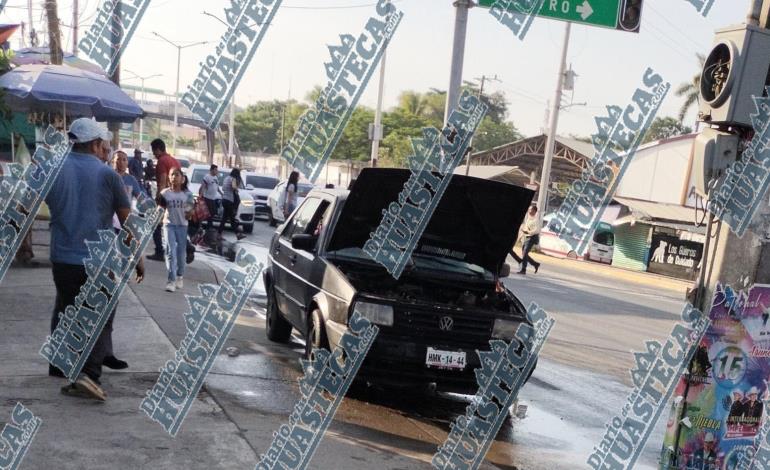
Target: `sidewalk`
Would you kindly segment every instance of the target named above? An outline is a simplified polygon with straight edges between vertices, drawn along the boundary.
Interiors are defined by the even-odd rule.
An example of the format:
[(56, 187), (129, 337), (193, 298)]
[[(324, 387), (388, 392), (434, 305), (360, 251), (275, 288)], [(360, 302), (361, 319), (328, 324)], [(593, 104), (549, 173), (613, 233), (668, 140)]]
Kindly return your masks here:
[[(533, 259), (543, 263), (543, 267), (547, 270), (548, 266), (552, 266), (579, 271), (590, 274), (598, 275), (609, 278), (620, 279), (650, 287), (670, 290), (684, 294), (688, 288), (692, 286), (693, 281), (685, 280), (669, 277), (647, 272), (638, 272), (616, 267), (606, 264), (590, 261), (576, 260), (554, 257), (540, 253), (533, 253)], [(509, 256), (508, 260), (514, 268), (516, 263)], [(521, 252), (520, 246), (517, 246), (517, 253)]]
[[(165, 269), (163, 263), (146, 261), (146, 279), (140, 286), (133, 282), (123, 291), (115, 322), (113, 338), (116, 355), (131, 364), (127, 371), (112, 371), (105, 368), (102, 381), (109, 400), (105, 403), (63, 396), (59, 390), (67, 381), (47, 376), (47, 362), (37, 353), (49, 332), (49, 323), (55, 295), (47, 252), (48, 232), (38, 230), (33, 233), (35, 260), (41, 263), (40, 268), (11, 268), (0, 286), (0, 401), (0, 424), (9, 421), (13, 406), (20, 401), (44, 421), (20, 468), (99, 469), (236, 469), (253, 468), (257, 461), (255, 453), (220, 407), (203, 388), (176, 438), (172, 438), (157, 424), (140, 411), (139, 405), (146, 391), (151, 388), (158, 376), (158, 369), (173, 356), (175, 347), (166, 332), (172, 332), (176, 344), (184, 334), (183, 313), (187, 307), (183, 292), (164, 293)], [(199, 282), (216, 283), (218, 274), (203, 263), (196, 262), (188, 266), (184, 292), (192, 293)], [(161, 326), (152, 317), (161, 315), (164, 320)]]

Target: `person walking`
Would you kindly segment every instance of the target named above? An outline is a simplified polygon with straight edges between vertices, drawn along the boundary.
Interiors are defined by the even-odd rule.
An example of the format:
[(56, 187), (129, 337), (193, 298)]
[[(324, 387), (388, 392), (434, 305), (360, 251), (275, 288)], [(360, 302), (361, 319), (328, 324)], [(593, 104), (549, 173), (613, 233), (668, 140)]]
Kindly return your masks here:
[[(85, 241), (99, 241), (99, 230), (109, 230), (112, 226), (112, 216), (117, 213), (120, 222), (124, 223), (130, 212), (130, 206), (121, 177), (108, 166), (101, 163), (109, 157), (109, 142), (112, 138), (112, 133), (104, 129), (92, 119), (82, 118), (72, 122), (68, 135), (73, 143), (72, 149), (65, 159), (59, 174), (45, 200), (51, 214), (50, 225), (51, 232), (50, 255), (56, 298), (51, 323), (52, 334), (67, 307), (75, 304), (75, 300), (88, 278), (84, 263), (90, 255)], [(87, 397), (102, 401), (107, 399), (100, 382), (107, 341), (111, 333), (115, 311), (113, 309), (76, 381), (62, 388), (62, 393), (73, 396)], [(136, 267), (136, 281), (141, 282), (144, 276), (144, 268), (141, 258)], [(54, 366), (49, 366), (49, 375), (63, 377), (64, 373)]]
[(144, 180), (145, 174), (143, 162), (143, 152), (137, 148), (134, 152), (133, 158), (128, 162), (128, 173), (139, 183), (140, 187), (144, 187)]
[(163, 237), (166, 265), (168, 273), (166, 291), (171, 292), (183, 288), (183, 278), (186, 261), (187, 237), (188, 222), (193, 212), (194, 199), (185, 182), (185, 178), (180, 168), (172, 168), (168, 175), (169, 187), (160, 192), (158, 199), (158, 204), (166, 209), (163, 221)]
[[(157, 195), (161, 194), (162, 191), (170, 186), (168, 178), (170, 174), (170, 170), (174, 168), (181, 170), (181, 166), (176, 159), (167, 153), (165, 142), (160, 139), (155, 139), (150, 143), (152, 151), (157, 160), (157, 164), (155, 170), (157, 185)], [(165, 261), (162, 233), (162, 229), (159, 225), (153, 235), (153, 239), (155, 246), (155, 253), (147, 258), (158, 261)]]
[(511, 253), (514, 258), (522, 264), (518, 274), (526, 275), (528, 264), (532, 264), (537, 274), (540, 264), (531, 258), (529, 254), (533, 247), (539, 244), (539, 239), (541, 228), (537, 214), (538, 210), (536, 205), (532, 204), (530, 207), (523, 226), (521, 232), (524, 235), (522, 253), (521, 257), (517, 256), (512, 248)]
[(213, 224), (213, 218), (217, 213), (222, 200), (222, 191), (219, 184), (218, 173), (218, 166), (212, 163), (209, 173), (204, 176), (199, 192), (199, 197), (203, 198), (206, 204), (210, 214), (209, 218), (206, 221), (206, 230), (212, 228)]
[(297, 199), (299, 175), (299, 171), (292, 171), (286, 186), (283, 211), (284, 215), (284, 220), (286, 220), (296, 207), (297, 203)]
[(223, 180), (222, 191), (223, 216), (218, 229), (220, 235), (223, 233), (225, 225), (228, 221), (237, 233), (237, 238), (240, 239), (244, 237), (241, 230), (237, 217), (237, 213), (240, 200), (238, 192), (242, 184), (239, 168), (234, 168), (227, 177)]

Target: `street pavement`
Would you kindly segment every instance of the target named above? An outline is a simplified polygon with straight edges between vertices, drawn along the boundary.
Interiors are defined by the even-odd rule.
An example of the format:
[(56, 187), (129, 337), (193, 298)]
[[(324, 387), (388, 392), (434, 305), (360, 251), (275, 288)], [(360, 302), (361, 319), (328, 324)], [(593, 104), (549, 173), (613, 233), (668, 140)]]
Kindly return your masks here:
[[(305, 345), (296, 337), (288, 346), (268, 342), (264, 330), (264, 288), (257, 286), (224, 347), (236, 347), (240, 353), (233, 358), (222, 352), (177, 438), (172, 438), (139, 410), (139, 401), (156, 380), (158, 368), (169, 358), (185, 333), (182, 314), (187, 309), (183, 294), (163, 292), (165, 270), (162, 263), (147, 261), (147, 279), (141, 284), (131, 283), (122, 296), (114, 332), (116, 354), (131, 364), (127, 372), (105, 371), (106, 405), (59, 395), (62, 379), (48, 378), (45, 360), (36, 354), (47, 333), (54, 293), (49, 268), (12, 268), (0, 286), (0, 399), (0, 422), (19, 400), (44, 420), (21, 468), (167, 468), (172, 469), (253, 468), (300, 396), (296, 380), (302, 375), (299, 360)], [(520, 393), (518, 408), (526, 417), (511, 416), (498, 435), (482, 469), (573, 469), (583, 463), (604, 432), (604, 424), (620, 410), (630, 388), (631, 349), (641, 349), (646, 339), (665, 340), (678, 317), (686, 284), (586, 263), (540, 257), (545, 262), (539, 273), (507, 278), (506, 285), (526, 303), (535, 301), (557, 320), (533, 377)], [(315, 469), (429, 469), (431, 456), (445, 439), (452, 420), (463, 413), (469, 397), (450, 394), (406, 393), (356, 386), (345, 399), (309, 467)], [(231, 264), (217, 255), (198, 252), (186, 275), (185, 293), (193, 294), (197, 282), (217, 283)], [(272, 228), (258, 221), (254, 233), (236, 245), (264, 260)], [(664, 423), (659, 423), (637, 468), (654, 468), (661, 443)], [(37, 260), (44, 260), (47, 231), (35, 236)]]

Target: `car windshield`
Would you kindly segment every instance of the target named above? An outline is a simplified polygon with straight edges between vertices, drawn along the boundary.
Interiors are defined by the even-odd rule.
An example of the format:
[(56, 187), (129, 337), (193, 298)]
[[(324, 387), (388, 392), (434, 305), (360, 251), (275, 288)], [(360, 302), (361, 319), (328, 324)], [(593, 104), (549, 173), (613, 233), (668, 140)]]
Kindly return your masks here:
[(313, 185), (307, 184), (299, 184), (298, 198), (299, 197), (304, 197), (314, 188)]
[[(422, 270), (441, 271), (468, 276), (483, 278), (489, 280), (494, 280), (494, 275), (485, 269), (477, 265), (449, 258), (422, 254), (413, 254), (410, 262), (407, 267), (406, 271)], [(348, 247), (341, 249), (326, 253), (332, 257), (352, 259), (358, 261), (366, 261), (369, 263), (377, 263), (357, 247)]]
[(182, 168), (188, 168), (191, 166), (191, 162), (189, 160), (183, 159), (177, 159), (177, 160)]
[(205, 169), (197, 169), (195, 170), (194, 170), (191, 179), (190, 177), (190, 182), (193, 183), (198, 184), (202, 183), (204, 176), (209, 173), (209, 171)]
[(253, 175), (246, 175), (246, 184), (251, 185), (256, 189), (268, 189), (273, 190), (278, 183), (278, 179), (270, 177)]

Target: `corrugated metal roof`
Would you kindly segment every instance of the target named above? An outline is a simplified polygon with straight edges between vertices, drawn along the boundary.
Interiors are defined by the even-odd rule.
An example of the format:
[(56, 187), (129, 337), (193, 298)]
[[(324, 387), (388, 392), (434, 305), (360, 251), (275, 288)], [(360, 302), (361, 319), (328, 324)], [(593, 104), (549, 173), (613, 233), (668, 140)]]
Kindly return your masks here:
[[(517, 172), (523, 174), (519, 171), (517, 166), (508, 166), (500, 165), (494, 166), (472, 165), (470, 167), (469, 176), (485, 179), (491, 179), (510, 172)], [(466, 169), (466, 165), (461, 165), (454, 169), (454, 174), (465, 175)]]
[(556, 140), (563, 145), (569, 147), (578, 152), (584, 156), (590, 159), (594, 157), (595, 150), (592, 143), (585, 142), (571, 138), (561, 136), (557, 136)]
[(679, 205), (664, 203), (639, 200), (621, 197), (614, 197), (615, 201), (628, 207), (637, 220), (652, 220), (678, 222), (688, 224), (694, 224), (696, 215), (694, 208)]

